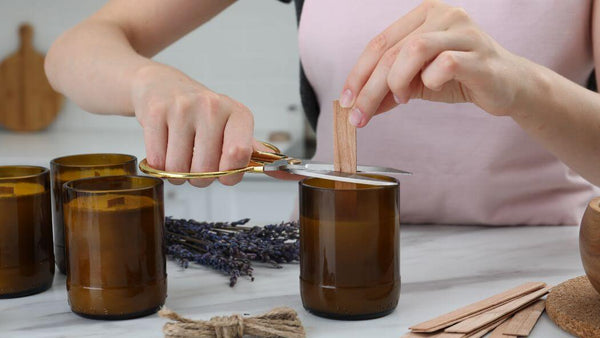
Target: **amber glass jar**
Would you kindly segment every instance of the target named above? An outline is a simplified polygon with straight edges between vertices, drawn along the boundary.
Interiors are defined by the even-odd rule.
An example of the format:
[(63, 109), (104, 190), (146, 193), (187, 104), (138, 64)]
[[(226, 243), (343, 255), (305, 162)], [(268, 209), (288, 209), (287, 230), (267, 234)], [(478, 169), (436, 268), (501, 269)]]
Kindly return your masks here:
[(61, 273), (66, 274), (65, 257), (64, 225), (63, 216), (63, 186), (66, 182), (77, 179), (91, 177), (122, 175), (135, 175), (137, 172), (137, 158), (131, 155), (103, 153), (96, 154), (87, 154), (75, 155), (57, 158), (51, 161), (51, 168), (53, 199), (54, 221), (54, 248), (57, 267)]
[(397, 183), (392, 186), (376, 186), (346, 183), (341, 184), (328, 180), (309, 178), (300, 182), (300, 286), (303, 305), (309, 311), (320, 316), (338, 319), (356, 320), (380, 317), (392, 312), (398, 304), (400, 290), (399, 255), (399, 185), (395, 179), (383, 176), (369, 175)]
[(54, 274), (54, 258), (52, 248), (52, 222), (50, 198), (50, 177), (48, 169), (42, 167), (26, 166), (0, 166), (0, 298), (10, 298), (24, 296), (41, 292), (51, 287)]
[(76, 180), (65, 183), (65, 201), (64, 206), (65, 236), (67, 259), (67, 286), (69, 303), (73, 312), (86, 317), (100, 319), (123, 319), (139, 317), (156, 312), (164, 304), (167, 289), (164, 244), (163, 240), (164, 230), (163, 182), (158, 178), (137, 176), (111, 176)]

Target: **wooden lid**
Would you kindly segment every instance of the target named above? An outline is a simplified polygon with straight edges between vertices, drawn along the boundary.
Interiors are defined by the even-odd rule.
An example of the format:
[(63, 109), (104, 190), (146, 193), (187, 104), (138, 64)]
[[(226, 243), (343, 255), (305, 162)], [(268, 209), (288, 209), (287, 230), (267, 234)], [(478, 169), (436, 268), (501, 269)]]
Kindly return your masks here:
[(600, 296), (593, 287), (586, 276), (580, 276), (553, 287), (547, 298), (546, 305), (546, 310), (548, 315), (559, 327), (568, 332), (579, 337), (600, 337)]

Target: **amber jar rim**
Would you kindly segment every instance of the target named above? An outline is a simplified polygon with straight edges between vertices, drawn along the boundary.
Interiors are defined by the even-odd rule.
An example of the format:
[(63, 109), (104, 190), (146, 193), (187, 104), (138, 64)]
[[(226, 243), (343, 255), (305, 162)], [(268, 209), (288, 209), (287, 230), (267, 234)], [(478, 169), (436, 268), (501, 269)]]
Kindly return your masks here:
[(356, 184), (360, 187), (356, 189), (338, 189), (326, 187), (322, 187), (314, 185), (311, 185), (309, 181), (328, 181), (321, 178), (314, 178), (309, 177), (304, 179), (299, 182), (300, 187), (309, 189), (313, 190), (326, 191), (373, 191), (389, 189), (395, 189), (399, 187), (400, 183), (396, 178), (390, 176), (374, 174), (361, 174), (361, 175), (373, 178), (381, 179), (385, 180), (389, 182), (394, 182), (394, 185), (376, 185)]
[[(64, 189), (70, 191), (81, 193), (92, 194), (123, 193), (151, 190), (164, 184), (162, 180), (158, 178), (150, 176), (134, 175), (115, 175), (111, 176), (104, 176), (83, 178), (70, 181), (64, 184)], [(144, 180), (153, 183), (143, 186), (130, 188), (116, 189), (89, 189), (77, 188), (75, 185), (97, 181), (121, 180), (126, 179)]]
[[(67, 168), (102, 168), (120, 166), (131, 163), (137, 163), (137, 157), (133, 155), (128, 154), (116, 153), (90, 153), (88, 154), (81, 154), (69, 155), (56, 158), (51, 161), (51, 165), (56, 166)], [(96, 164), (76, 163), (64, 163), (65, 161), (96, 157), (98, 156), (118, 156), (126, 158), (122, 161), (119, 161), (111, 163), (100, 163)]]
[[(39, 177), (49, 173), (49, 169), (45, 167), (40, 166), (26, 165), (4, 165), (0, 167), (0, 181), (11, 180), (27, 179), (32, 178)], [(33, 173), (20, 175), (10, 176), (4, 176), (2, 173), (3, 169), (35, 169), (40, 170), (36, 173)]]

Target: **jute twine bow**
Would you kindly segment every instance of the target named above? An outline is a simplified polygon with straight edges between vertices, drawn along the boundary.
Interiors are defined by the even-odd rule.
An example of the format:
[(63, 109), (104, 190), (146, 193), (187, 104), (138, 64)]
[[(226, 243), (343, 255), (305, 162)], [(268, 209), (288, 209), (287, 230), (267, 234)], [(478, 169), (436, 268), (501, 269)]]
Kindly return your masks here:
[(163, 332), (167, 338), (184, 337), (205, 337), (228, 338), (238, 338), (246, 335), (260, 337), (272, 337), (301, 338), (305, 337), (305, 332), (301, 322), (298, 318), (297, 314), (293, 309), (285, 307), (276, 308), (262, 315), (250, 317), (244, 317), (238, 314), (230, 316), (216, 316), (207, 321), (199, 320), (193, 320), (182, 317), (173, 311), (164, 307), (158, 312), (159, 316), (176, 321), (166, 323), (163, 328)]

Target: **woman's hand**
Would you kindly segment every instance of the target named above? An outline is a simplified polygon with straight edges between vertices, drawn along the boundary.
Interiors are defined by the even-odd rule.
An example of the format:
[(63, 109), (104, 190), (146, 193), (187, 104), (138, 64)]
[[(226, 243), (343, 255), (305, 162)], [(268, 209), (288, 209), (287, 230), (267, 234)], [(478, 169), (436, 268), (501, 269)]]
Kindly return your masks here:
[[(176, 1), (152, 0), (111, 0), (99, 11), (62, 35), (52, 46), (45, 60), (46, 72), (53, 87), (67, 96), (85, 110), (101, 114), (135, 115), (143, 128), (148, 162), (150, 166), (162, 170), (188, 172), (203, 172), (240, 168), (248, 164), (253, 148), (253, 117), (248, 108), (227, 96), (215, 93), (176, 69), (151, 61), (151, 57), (186, 34), (209, 20), (235, 1), (230, 0)], [(231, 185), (241, 181), (242, 174), (219, 178), (223, 184)], [(214, 180), (190, 180), (193, 185), (204, 187)], [(274, 173), (279, 178), (298, 179), (289, 175)], [(254, 149), (269, 151), (257, 142)], [(172, 183), (184, 183), (181, 179)]]
[[(161, 64), (151, 64), (138, 70), (132, 83), (132, 100), (136, 116), (144, 131), (147, 160), (150, 166), (162, 170), (181, 172), (198, 172), (219, 171), (243, 167), (248, 164), (253, 150), (253, 116), (247, 107), (229, 97), (214, 92), (175, 69)], [(242, 178), (242, 174), (221, 177), (219, 181), (226, 185), (237, 184)], [(196, 179), (189, 182), (198, 187), (206, 187), (215, 179)], [(184, 180), (170, 180), (175, 184), (182, 184)]]
[(353, 107), (349, 122), (358, 127), (364, 127), (372, 116), (386, 111), (413, 98), (452, 103), (463, 102), (472, 102), (493, 115), (509, 115), (521, 91), (526, 89), (529, 62), (508, 52), (475, 25), (463, 9), (450, 6), (437, 0), (425, 0), (422, 4), (390, 26), (370, 42), (347, 78), (340, 99), (341, 104), (346, 107)]

